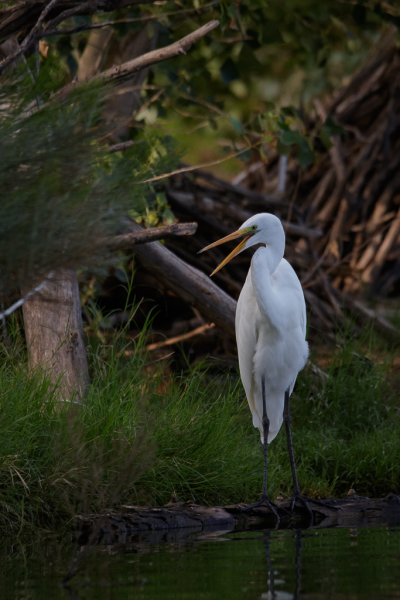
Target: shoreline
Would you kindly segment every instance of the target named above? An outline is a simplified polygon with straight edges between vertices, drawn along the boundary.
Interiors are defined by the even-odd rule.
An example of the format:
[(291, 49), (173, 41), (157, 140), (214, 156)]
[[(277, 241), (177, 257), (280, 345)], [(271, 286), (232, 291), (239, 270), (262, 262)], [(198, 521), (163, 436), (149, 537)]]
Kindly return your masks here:
[[(205, 507), (193, 503), (171, 502), (163, 507), (120, 506), (120, 510), (111, 510), (97, 515), (75, 516), (73, 527), (78, 544), (103, 544), (126, 543), (131, 541), (138, 535), (156, 533), (158, 538), (160, 534), (173, 532), (230, 531), (241, 529), (251, 529), (270, 528), (274, 529), (309, 528), (311, 524), (309, 514), (303, 506), (296, 506), (292, 516), (288, 516), (286, 511), (290, 506), (290, 499), (276, 503), (281, 523), (276, 527), (276, 518), (267, 507), (254, 508), (245, 513), (246, 504), (239, 504), (221, 507)], [(384, 498), (367, 498), (354, 495), (349, 498), (327, 500), (337, 509), (319, 506), (313, 510), (314, 521), (311, 528), (350, 527), (360, 527), (381, 525), (400, 526), (400, 497), (392, 493)]]

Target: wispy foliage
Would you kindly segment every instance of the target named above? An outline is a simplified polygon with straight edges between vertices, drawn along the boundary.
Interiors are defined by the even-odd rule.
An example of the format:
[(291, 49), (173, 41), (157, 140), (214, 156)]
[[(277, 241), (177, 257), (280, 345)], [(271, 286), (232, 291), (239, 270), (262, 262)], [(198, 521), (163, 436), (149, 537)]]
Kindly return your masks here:
[(64, 99), (56, 101), (49, 99), (51, 87), (60, 73), (51, 62), (42, 69), (39, 80), (32, 82), (29, 72), (15, 74), (13, 80), (3, 85), (0, 94), (0, 194), (0, 295), (20, 285), (26, 286), (46, 276), (49, 271), (62, 267), (73, 268), (97, 263), (108, 257), (106, 239), (117, 232), (123, 216), (131, 209), (140, 214), (145, 212), (148, 187), (140, 182), (147, 178), (161, 173), (175, 165), (174, 155), (160, 136), (153, 133), (137, 136), (134, 145), (122, 154), (118, 152), (110, 155), (104, 142), (107, 131), (101, 120), (103, 94), (98, 85), (79, 86)]

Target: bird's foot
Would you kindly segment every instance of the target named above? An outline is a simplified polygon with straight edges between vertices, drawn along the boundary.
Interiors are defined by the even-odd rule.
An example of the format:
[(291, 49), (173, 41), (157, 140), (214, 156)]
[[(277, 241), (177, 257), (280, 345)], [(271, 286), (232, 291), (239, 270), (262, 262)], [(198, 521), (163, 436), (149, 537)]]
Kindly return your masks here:
[(297, 501), (303, 504), (303, 505), (307, 510), (309, 514), (312, 521), (313, 521), (313, 512), (311, 508), (310, 509), (310, 504), (313, 504), (333, 510), (340, 510), (340, 508), (333, 505), (328, 502), (326, 502), (304, 496), (298, 492), (293, 495), (291, 502), (291, 512), (293, 513), (295, 505)]
[[(276, 519), (276, 526), (278, 526), (280, 522), (280, 518), (278, 512), (278, 506), (274, 502), (270, 501), (269, 497), (267, 495), (263, 495), (260, 500), (256, 503), (245, 507), (241, 509), (242, 512), (246, 512), (252, 509), (264, 506), (268, 507), (274, 515)], [(287, 512), (285, 508), (284, 510)]]

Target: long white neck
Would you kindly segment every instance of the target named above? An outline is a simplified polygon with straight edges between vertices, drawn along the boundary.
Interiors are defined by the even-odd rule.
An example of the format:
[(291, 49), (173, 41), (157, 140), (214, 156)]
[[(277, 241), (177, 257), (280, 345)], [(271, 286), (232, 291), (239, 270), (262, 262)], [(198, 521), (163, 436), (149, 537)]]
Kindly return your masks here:
[(284, 256), (285, 244), (285, 234), (282, 226), (275, 228), (272, 236), (271, 233), (265, 234), (264, 240), (262, 234), (259, 237), (258, 242), (266, 244), (265, 245), (266, 252), (264, 254), (264, 258), (267, 262), (270, 276), (273, 274)]
[(266, 247), (260, 247), (253, 256), (251, 263), (251, 277), (254, 293), (260, 310), (264, 316), (264, 318), (269, 324), (271, 328), (275, 329), (278, 334), (281, 321), (281, 308), (279, 305), (279, 300), (271, 285), (271, 276), (275, 271), (283, 257), (284, 245), (284, 235), (283, 237), (283, 245), (269, 245)]

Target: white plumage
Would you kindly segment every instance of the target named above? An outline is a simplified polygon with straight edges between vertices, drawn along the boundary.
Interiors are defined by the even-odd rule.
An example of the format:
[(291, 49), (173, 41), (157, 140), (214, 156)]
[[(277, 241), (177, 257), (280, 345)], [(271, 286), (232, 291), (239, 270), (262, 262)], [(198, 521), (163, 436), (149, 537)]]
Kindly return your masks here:
[[(305, 366), (309, 352), (306, 340), (306, 312), (304, 296), (299, 279), (290, 264), (284, 259), (279, 242), (279, 228), (284, 237), (283, 229), (279, 220), (272, 215), (264, 214), (255, 216), (242, 226), (249, 226), (254, 218), (259, 225), (261, 241), (268, 245), (257, 250), (252, 259), (250, 268), (238, 302), (236, 314), (236, 334), (241, 378), (253, 418), (253, 425), (259, 428), (262, 442), (264, 441), (262, 420), (263, 408), (261, 388), (262, 375), (265, 379), (266, 401), (267, 414), (270, 422), (268, 442), (272, 441), (278, 433), (283, 421), (284, 395), (288, 388), (292, 391), (299, 371)], [(275, 260), (271, 260), (271, 254), (282, 255), (274, 271)], [(273, 228), (269, 227), (264, 230), (263, 223), (273, 221)], [(260, 239), (256, 240), (257, 233), (251, 240), (255, 243), (259, 243)], [(277, 236), (273, 236), (275, 225), (277, 229)]]
[(275, 438), (283, 422), (284, 400), (286, 390), (292, 392), (298, 373), (306, 364), (309, 352), (306, 340), (306, 309), (303, 291), (299, 279), (290, 264), (283, 258), (285, 246), (285, 234), (280, 220), (272, 214), (262, 213), (249, 218), (236, 232), (209, 246), (205, 250), (236, 238), (244, 238), (237, 248), (221, 263), (214, 273), (240, 252), (251, 246), (261, 244), (253, 256), (248, 274), (237, 304), (236, 317), (236, 334), (241, 378), (253, 418), (253, 425), (259, 428), (262, 442), (264, 442), (263, 423), (263, 404), (261, 382), (265, 380), (266, 410), (269, 421), (268, 443)]
[(268, 445), (277, 435), (284, 421), (285, 425), (294, 490), (291, 505), (292, 512), (297, 500), (307, 508), (312, 523), (313, 514), (308, 502), (326, 506), (322, 501), (307, 498), (301, 494), (297, 478), (290, 427), (289, 397), (293, 390), (298, 373), (306, 364), (309, 352), (306, 336), (306, 311), (304, 295), (299, 279), (290, 264), (283, 258), (285, 247), (285, 234), (280, 220), (272, 214), (264, 213), (251, 217), (235, 232), (203, 249), (205, 250), (234, 239), (242, 238), (241, 242), (217, 268), (213, 274), (244, 249), (254, 245), (262, 245), (254, 253), (249, 271), (238, 301), (236, 313), (236, 336), (238, 349), (240, 373), (253, 419), (253, 425), (259, 429), (264, 448), (264, 480), (261, 500), (247, 509), (266, 504), (272, 511), (279, 523), (278, 507), (269, 499), (267, 489), (267, 465)]

